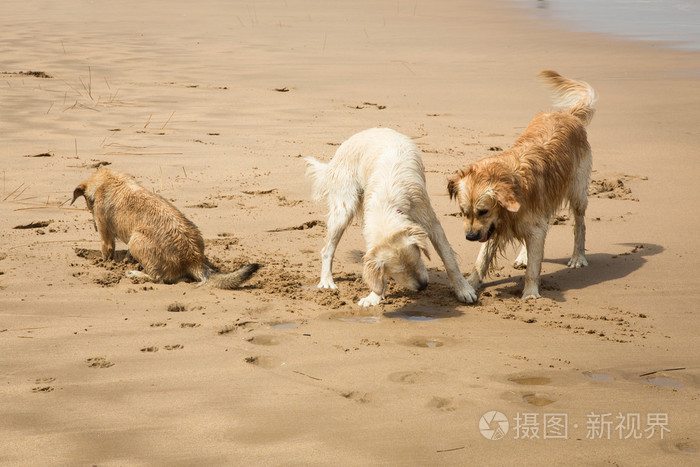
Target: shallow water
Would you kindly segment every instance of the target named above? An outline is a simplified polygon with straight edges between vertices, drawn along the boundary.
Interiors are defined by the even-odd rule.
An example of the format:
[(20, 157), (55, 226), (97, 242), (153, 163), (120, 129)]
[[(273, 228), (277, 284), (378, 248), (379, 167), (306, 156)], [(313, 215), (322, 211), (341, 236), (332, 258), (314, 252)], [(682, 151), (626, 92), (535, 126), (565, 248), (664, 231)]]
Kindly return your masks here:
[(551, 378), (545, 377), (515, 377), (508, 379), (512, 382), (522, 385), (545, 385), (551, 383)]
[(432, 321), (437, 320), (435, 316), (429, 313), (421, 311), (407, 311), (395, 314), (395, 317), (409, 321), (420, 322)]
[(603, 373), (598, 373), (587, 371), (582, 373), (585, 378), (596, 381), (603, 382), (610, 382), (615, 380), (615, 378), (611, 375)]
[(534, 10), (537, 16), (562, 23), (578, 31), (612, 34), (626, 39), (654, 41), (661, 41), (674, 48), (700, 51), (700, 0), (510, 0), (513, 4), (523, 8)]
[(413, 340), (412, 344), (418, 347), (431, 348), (436, 348), (444, 346), (444, 342), (438, 339), (428, 338), (427, 339), (423, 338)]
[(646, 382), (652, 385), (656, 386), (669, 387), (679, 389), (683, 387), (683, 384), (679, 381), (675, 379), (668, 377), (664, 377), (658, 376), (660, 377), (654, 377), (646, 378)]
[(338, 318), (339, 321), (348, 322), (371, 323), (378, 323), (380, 320), (380, 318), (376, 316), (359, 316), (355, 317), (350, 317)]

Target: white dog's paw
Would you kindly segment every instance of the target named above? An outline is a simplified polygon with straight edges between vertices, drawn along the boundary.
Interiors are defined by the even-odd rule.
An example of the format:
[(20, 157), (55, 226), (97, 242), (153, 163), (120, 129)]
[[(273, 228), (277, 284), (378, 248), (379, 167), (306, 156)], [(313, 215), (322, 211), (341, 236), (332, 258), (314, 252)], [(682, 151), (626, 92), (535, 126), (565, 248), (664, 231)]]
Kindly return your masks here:
[(383, 297), (379, 295), (374, 292), (371, 292), (368, 296), (360, 300), (358, 303), (359, 306), (364, 307), (376, 306), (382, 299)]
[(588, 263), (584, 255), (579, 255), (575, 256), (572, 256), (568, 263), (568, 266), (572, 268), (579, 268), (583, 267), (588, 266)]
[(477, 302), (477, 295), (474, 287), (466, 280), (462, 280), (458, 285), (454, 287), (454, 290), (458, 300), (461, 302), (469, 304)]
[(322, 289), (336, 289), (338, 288), (335, 284), (332, 278), (328, 278), (330, 279), (321, 279), (318, 285), (317, 284), (317, 288)]
[(534, 288), (527, 288), (523, 291), (522, 298), (523, 300), (536, 299), (537, 299), (541, 297), (540, 295), (537, 287), (532, 287)]
[(514, 262), (512, 263), (512, 267), (515, 269), (526, 269), (528, 261), (527, 250), (524, 246), (523, 246)]

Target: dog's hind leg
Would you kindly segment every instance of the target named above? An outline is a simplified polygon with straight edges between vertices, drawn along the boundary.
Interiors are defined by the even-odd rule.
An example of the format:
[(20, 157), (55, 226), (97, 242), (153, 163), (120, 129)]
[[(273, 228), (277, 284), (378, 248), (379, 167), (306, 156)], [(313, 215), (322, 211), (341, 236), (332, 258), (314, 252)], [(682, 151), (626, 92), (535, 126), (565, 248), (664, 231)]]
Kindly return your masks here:
[(444, 264), (456, 295), (459, 301), (467, 303), (473, 303), (478, 299), (474, 289), (464, 277), (460, 270), (453, 251), (439, 222), (435, 222), (431, 229), (430, 239), (434, 247)]
[(156, 256), (161, 246), (155, 244), (149, 240), (149, 237), (138, 232), (134, 232), (131, 236), (128, 245), (128, 249), (133, 257), (143, 268), (145, 272), (135, 271), (131, 271), (127, 273), (127, 277), (133, 277), (150, 279), (154, 282), (160, 282), (164, 280), (162, 267), (159, 267), (158, 261)]
[(348, 204), (341, 201), (332, 206), (328, 217), (326, 243), (321, 252), (322, 264), (321, 278), (317, 287), (322, 288), (337, 289), (332, 276), (332, 267), (335, 251), (340, 240), (345, 230), (353, 217), (354, 211), (348, 208)]
[(532, 230), (528, 235), (526, 239), (527, 254), (528, 262), (525, 274), (525, 282), (522, 297), (523, 299), (540, 297), (539, 290), (539, 285), (541, 270), (541, 264), (543, 259), (544, 247), (547, 231), (547, 224), (534, 226)]
[(574, 216), (574, 246), (572, 256), (568, 263), (568, 267), (577, 268), (587, 266), (588, 263), (585, 257), (585, 236), (586, 232), (585, 221), (585, 214), (588, 202), (587, 191), (590, 168), (590, 161), (578, 169), (576, 176), (569, 195), (569, 201), (571, 210)]
[(574, 214), (575, 223), (574, 228), (574, 249), (571, 258), (568, 263), (568, 266), (574, 268), (579, 268), (589, 265), (585, 257), (585, 234), (586, 230), (585, 223), (585, 208), (577, 208), (572, 205), (572, 210)]
[(131, 278), (144, 279), (149, 281), (153, 281), (152, 277), (145, 273), (141, 271), (133, 270), (131, 270), (126, 273), (126, 277)]

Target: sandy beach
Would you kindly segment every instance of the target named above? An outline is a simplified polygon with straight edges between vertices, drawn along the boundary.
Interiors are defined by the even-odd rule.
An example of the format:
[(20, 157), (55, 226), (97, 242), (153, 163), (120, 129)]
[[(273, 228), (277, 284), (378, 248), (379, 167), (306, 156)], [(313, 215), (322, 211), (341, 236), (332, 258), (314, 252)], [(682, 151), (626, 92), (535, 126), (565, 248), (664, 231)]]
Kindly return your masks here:
[[(0, 118), (2, 186), (0, 201), (0, 465), (700, 465), (699, 265), (694, 256), (699, 232), (700, 53), (567, 29), (507, 3), (479, 0), (317, 2), (309, 0), (239, 2), (38, 0), (5, 1), (0, 19)], [(430, 286), (418, 293), (390, 284), (386, 300), (371, 310), (356, 305), (369, 292), (361, 279), (365, 243), (357, 221), (345, 233), (333, 265), (338, 291), (316, 290), (325, 231), (325, 206), (312, 201), (303, 156), (329, 161), (339, 144), (357, 131), (377, 126), (393, 128), (413, 138), (422, 152), (430, 197), (464, 273), (470, 272), (480, 246), (465, 241), (457, 206), (448, 198), (445, 180), (459, 168), (511, 145), (536, 112), (550, 108), (549, 92), (535, 77), (544, 68), (591, 83), (600, 96), (589, 132), (594, 162), (587, 219), (587, 268), (573, 270), (565, 266), (573, 246), (572, 223), (565, 210), (553, 220), (546, 243), (540, 300), (521, 301), (523, 271), (511, 268), (512, 250), (481, 289), (476, 305), (458, 303), (437, 254), (428, 263)], [(73, 189), (101, 165), (132, 174), (145, 187), (168, 199), (201, 229), (210, 261), (225, 271), (252, 260), (264, 266), (243, 288), (228, 292), (185, 282), (172, 285), (137, 282), (124, 276), (135, 265), (101, 261), (99, 236), (82, 199), (69, 207)], [(124, 258), (126, 245), (117, 243), (118, 258)]]

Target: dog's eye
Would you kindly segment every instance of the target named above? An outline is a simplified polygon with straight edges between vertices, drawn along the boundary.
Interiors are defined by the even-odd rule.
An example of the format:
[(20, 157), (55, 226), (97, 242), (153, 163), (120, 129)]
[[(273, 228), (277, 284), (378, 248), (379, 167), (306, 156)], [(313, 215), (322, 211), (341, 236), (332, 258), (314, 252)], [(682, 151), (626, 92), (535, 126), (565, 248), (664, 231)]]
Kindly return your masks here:
[(482, 217), (488, 214), (489, 211), (486, 209), (481, 209), (477, 211), (477, 215), (480, 217)]

